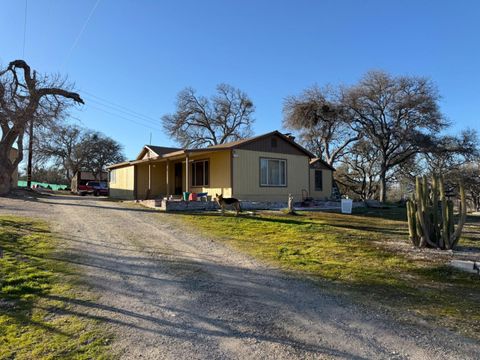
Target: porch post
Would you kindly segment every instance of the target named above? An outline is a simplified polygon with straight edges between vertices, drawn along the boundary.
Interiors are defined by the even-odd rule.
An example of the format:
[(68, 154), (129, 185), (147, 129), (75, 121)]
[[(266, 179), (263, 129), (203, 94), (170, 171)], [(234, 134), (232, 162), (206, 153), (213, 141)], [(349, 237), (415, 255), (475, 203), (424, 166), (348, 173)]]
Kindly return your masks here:
[(189, 157), (187, 153), (186, 158), (186, 163), (185, 161), (186, 166), (185, 177), (186, 177), (185, 182), (185, 191), (188, 192), (189, 190)]
[(147, 196), (145, 197), (150, 198), (151, 192), (151, 164), (149, 161), (148, 170), (148, 187)]
[(169, 175), (169, 166), (170, 162), (168, 159), (166, 162), (166, 197), (168, 198), (170, 194), (170, 190)]

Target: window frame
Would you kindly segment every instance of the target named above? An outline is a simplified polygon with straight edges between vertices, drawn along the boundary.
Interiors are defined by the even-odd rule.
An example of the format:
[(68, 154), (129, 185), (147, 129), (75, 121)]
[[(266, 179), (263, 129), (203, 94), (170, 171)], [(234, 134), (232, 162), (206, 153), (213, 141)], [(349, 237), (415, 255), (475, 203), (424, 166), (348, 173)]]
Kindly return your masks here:
[[(193, 187), (210, 187), (210, 159), (206, 158), (208, 159), (204, 159), (194, 160), (190, 162), (190, 169), (191, 173), (190, 178), (190, 186)], [(198, 164), (199, 163), (203, 163), (203, 183), (201, 184), (197, 184), (196, 181), (196, 164)], [(205, 170), (205, 164), (208, 164), (208, 168), (206, 172)], [(205, 182), (205, 177), (207, 177), (208, 182)], [(204, 175), (207, 174), (207, 176)]]
[[(314, 172), (314, 187), (315, 191), (323, 192), (323, 170), (321, 169), (315, 169)], [(320, 172), (321, 186), (319, 187), (317, 187), (317, 172)]]
[[(287, 159), (281, 158), (260, 157), (259, 160), (259, 186), (262, 187), (266, 187), (283, 188), (288, 187), (288, 164)], [(285, 163), (284, 168), (284, 177), (285, 181), (284, 184), (275, 185), (267, 184), (262, 184), (262, 160), (266, 160), (267, 162), (267, 183), (269, 178), (268, 173), (268, 161), (277, 161)]]

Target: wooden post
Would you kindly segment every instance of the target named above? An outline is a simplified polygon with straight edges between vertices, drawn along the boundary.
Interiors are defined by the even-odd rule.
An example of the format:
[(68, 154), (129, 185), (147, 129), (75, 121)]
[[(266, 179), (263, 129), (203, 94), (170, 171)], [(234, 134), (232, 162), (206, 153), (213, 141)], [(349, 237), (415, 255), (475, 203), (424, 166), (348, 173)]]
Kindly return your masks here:
[(188, 192), (189, 190), (189, 157), (187, 153), (186, 158), (186, 160), (185, 165), (186, 163), (185, 180), (185, 192)]
[(150, 198), (151, 192), (151, 164), (149, 161), (148, 168), (148, 188), (146, 197), (147, 199)]
[(169, 166), (170, 162), (168, 159), (166, 162), (166, 194), (167, 200), (170, 195), (170, 190), (169, 173)]

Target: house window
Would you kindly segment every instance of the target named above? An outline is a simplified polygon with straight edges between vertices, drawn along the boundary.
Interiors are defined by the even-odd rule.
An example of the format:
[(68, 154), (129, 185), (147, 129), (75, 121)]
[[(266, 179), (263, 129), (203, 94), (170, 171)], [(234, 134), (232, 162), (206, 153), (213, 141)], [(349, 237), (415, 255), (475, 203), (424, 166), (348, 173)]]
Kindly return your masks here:
[(260, 186), (286, 186), (286, 160), (282, 159), (274, 159), (260, 158)]
[(322, 170), (315, 170), (315, 191), (323, 191), (323, 174)]
[(109, 181), (111, 182), (109, 183), (116, 183), (116, 170), (111, 170), (109, 173), (110, 177)]
[(192, 172), (192, 180), (191, 182), (193, 187), (200, 186), (208, 186), (209, 184), (209, 161), (207, 160), (202, 160), (200, 161), (196, 161), (192, 162), (191, 166)]
[(272, 148), (276, 148), (277, 146), (277, 139), (273, 137), (271, 139), (271, 146)]

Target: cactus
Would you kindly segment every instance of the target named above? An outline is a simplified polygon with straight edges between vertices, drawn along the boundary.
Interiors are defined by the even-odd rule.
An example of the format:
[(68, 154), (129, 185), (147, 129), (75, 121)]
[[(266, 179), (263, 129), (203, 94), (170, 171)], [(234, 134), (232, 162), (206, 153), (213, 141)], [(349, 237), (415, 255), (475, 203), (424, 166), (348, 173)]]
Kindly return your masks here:
[(463, 182), (460, 182), (460, 195), (461, 201), (459, 222), (455, 228), (454, 224), (453, 203), (451, 200), (447, 200), (445, 192), (444, 176), (433, 175), (430, 188), (426, 176), (416, 178), (416, 190), (413, 199), (407, 201), (407, 214), (409, 237), (415, 247), (432, 247), (442, 249), (453, 249), (458, 243), (466, 218), (466, 200)]

